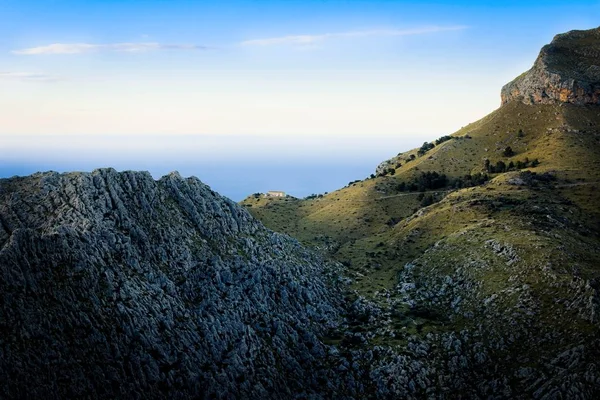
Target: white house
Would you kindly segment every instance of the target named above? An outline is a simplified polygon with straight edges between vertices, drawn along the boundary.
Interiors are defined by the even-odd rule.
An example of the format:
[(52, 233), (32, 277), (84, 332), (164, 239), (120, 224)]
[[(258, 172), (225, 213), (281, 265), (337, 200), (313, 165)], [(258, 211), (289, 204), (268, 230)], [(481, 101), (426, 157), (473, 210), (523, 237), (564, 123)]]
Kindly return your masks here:
[(285, 192), (281, 191), (269, 191), (266, 193), (266, 197), (285, 197)]

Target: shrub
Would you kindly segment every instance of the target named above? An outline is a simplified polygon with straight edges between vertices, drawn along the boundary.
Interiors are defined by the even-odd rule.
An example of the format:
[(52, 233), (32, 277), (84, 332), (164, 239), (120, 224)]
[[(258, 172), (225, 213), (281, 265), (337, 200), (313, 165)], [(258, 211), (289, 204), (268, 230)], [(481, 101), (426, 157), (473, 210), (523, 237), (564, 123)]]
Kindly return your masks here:
[(436, 146), (432, 143), (424, 142), (424, 143), (418, 151), (418, 155), (421, 156), (425, 154), (426, 152), (435, 147)]
[(556, 175), (546, 172), (542, 174), (536, 174), (535, 172), (527, 171), (519, 173), (519, 177), (524, 181), (526, 185), (531, 186), (538, 186), (539, 183), (549, 183), (557, 180)]
[(495, 166), (495, 172), (497, 173), (506, 172), (506, 164), (502, 161), (501, 160), (497, 162)]
[(438, 145), (449, 140), (454, 139), (450, 136), (446, 136), (448, 135), (438, 138), (435, 142), (435, 144)]
[(427, 195), (422, 199), (420, 204), (422, 208), (430, 205), (434, 203), (434, 199), (433, 196), (429, 195)]
[(381, 177), (389, 174), (390, 175), (394, 175), (396, 171), (394, 168), (387, 168), (381, 171), (377, 176)]
[[(433, 190), (447, 188), (459, 188), (477, 186), (482, 184), (489, 180), (489, 176), (487, 174), (477, 173), (472, 175), (468, 174), (457, 178), (450, 178), (443, 174), (434, 171), (430, 172), (422, 172), (419, 176), (415, 177), (409, 182), (400, 182), (396, 187), (397, 192), (412, 191), (419, 191), (423, 192)], [(423, 197), (419, 197), (418, 200), (422, 200)]]
[(499, 161), (494, 165), (491, 164), (489, 160), (486, 159), (484, 162), (484, 168), (486, 172), (493, 173), (500, 173), (508, 171), (519, 170), (530, 167), (535, 167), (541, 163), (538, 159), (531, 161), (527, 158), (523, 160), (518, 160), (515, 162), (511, 161), (507, 166), (503, 161)]
[(511, 147), (510, 146), (506, 147), (502, 154), (506, 157), (511, 157), (515, 154)]

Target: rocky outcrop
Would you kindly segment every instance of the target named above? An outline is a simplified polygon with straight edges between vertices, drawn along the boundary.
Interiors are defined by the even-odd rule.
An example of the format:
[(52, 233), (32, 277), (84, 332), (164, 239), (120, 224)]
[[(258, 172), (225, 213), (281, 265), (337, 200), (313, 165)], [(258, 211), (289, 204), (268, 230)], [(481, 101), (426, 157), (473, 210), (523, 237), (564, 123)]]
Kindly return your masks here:
[(503, 87), (501, 93), (502, 105), (513, 100), (518, 100), (528, 104), (540, 104), (569, 103), (581, 105), (586, 104), (600, 104), (600, 27), (589, 30), (579, 30), (557, 35), (550, 44), (544, 46), (531, 69)]
[(148, 173), (122, 172), (105, 169), (87, 173), (39, 173), (27, 178), (0, 179), (0, 398), (282, 398), (309, 397), (316, 391), (335, 396), (335, 387), (322, 384), (330, 379), (329, 349), (318, 339), (339, 322), (339, 292), (330, 284), (323, 259), (304, 249), (295, 240), (266, 229), (238, 205), (214, 192), (195, 178), (184, 179), (175, 172), (155, 182)]

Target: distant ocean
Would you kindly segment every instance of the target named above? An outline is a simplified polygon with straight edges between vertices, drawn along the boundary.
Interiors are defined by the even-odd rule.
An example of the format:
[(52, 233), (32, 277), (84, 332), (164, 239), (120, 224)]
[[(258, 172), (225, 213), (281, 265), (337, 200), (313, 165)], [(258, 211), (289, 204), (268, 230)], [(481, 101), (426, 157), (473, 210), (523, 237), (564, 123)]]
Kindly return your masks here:
[(302, 138), (233, 136), (163, 136), (155, 135), (131, 137), (113, 135), (98, 137), (40, 136), (36, 137), (0, 137), (0, 177), (10, 177), (16, 175), (27, 175), (39, 171), (89, 171), (101, 167), (112, 167), (118, 170), (147, 170), (156, 178), (177, 170), (183, 176), (196, 176), (214, 190), (238, 202), (252, 193), (280, 190), (297, 197), (304, 197), (311, 194), (329, 192), (340, 188), (352, 181), (365, 178), (375, 171), (378, 164), (400, 152), (420, 145), (424, 140), (418, 137), (400, 137), (396, 138), (371, 136), (359, 137), (306, 137)]

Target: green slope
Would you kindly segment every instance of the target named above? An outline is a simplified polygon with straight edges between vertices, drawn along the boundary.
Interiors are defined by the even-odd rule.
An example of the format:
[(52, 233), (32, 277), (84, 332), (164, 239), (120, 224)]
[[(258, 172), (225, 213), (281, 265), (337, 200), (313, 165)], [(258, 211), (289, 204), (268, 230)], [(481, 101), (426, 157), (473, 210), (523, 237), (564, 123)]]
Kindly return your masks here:
[[(250, 197), (242, 202), (250, 211), (271, 229), (289, 234), (308, 244), (318, 247), (337, 259), (351, 264), (353, 270), (366, 276), (360, 280), (372, 282), (373, 286), (358, 283), (356, 287), (365, 295), (378, 286), (388, 288), (395, 285), (398, 268), (418, 255), (442, 237), (477, 222), (483, 216), (467, 208), (458, 211), (455, 205), (450, 216), (444, 213), (447, 201), (431, 206), (434, 214), (442, 213), (447, 220), (439, 226), (432, 226), (428, 218), (419, 212), (422, 195), (418, 192), (399, 192), (398, 183), (409, 181), (423, 172), (434, 171), (455, 177), (483, 172), (485, 159), (495, 162), (502, 161), (506, 163), (538, 159), (540, 163), (534, 168), (524, 168), (538, 174), (550, 173), (557, 178), (552, 184), (561, 188), (544, 194), (540, 201), (554, 201), (557, 196), (573, 201), (573, 206), (585, 211), (584, 223), (597, 230), (600, 207), (589, 195), (593, 185), (564, 186), (585, 182), (600, 182), (600, 107), (563, 105), (526, 105), (512, 101), (491, 114), (451, 135), (453, 139), (442, 143), (421, 156), (417, 156), (417, 149), (402, 153), (388, 163), (396, 167), (395, 174), (360, 181), (320, 198), (307, 200), (258, 198)], [(426, 193), (438, 201), (452, 190), (450, 199), (460, 198), (465, 203), (483, 195), (500, 198), (504, 196), (530, 196), (531, 188), (524, 187), (519, 190), (513, 185), (507, 184), (507, 180), (519, 174), (519, 170), (504, 173), (490, 174), (491, 181), (482, 186), (457, 190), (446, 188)], [(405, 236), (404, 245), (401, 249), (390, 248), (386, 244), (392, 237)], [(510, 146), (515, 154), (511, 157), (504, 156), (503, 151)], [(406, 163), (412, 153), (417, 157), (412, 161)], [(501, 218), (511, 218), (510, 214), (503, 214)]]

